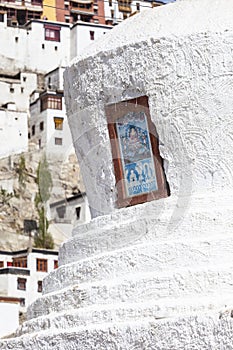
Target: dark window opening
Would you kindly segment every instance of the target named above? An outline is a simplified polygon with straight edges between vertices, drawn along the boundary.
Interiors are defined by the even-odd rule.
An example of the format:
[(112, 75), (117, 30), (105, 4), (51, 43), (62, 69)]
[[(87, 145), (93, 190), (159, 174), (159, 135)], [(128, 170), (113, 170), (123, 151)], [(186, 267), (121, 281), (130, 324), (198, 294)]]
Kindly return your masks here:
[(76, 209), (76, 219), (79, 220), (80, 219), (81, 207), (76, 207), (75, 211)]
[(55, 145), (62, 145), (62, 138), (55, 138)]
[(35, 135), (35, 125), (33, 125), (32, 128), (32, 135)]
[(38, 286), (37, 290), (38, 292), (42, 292), (42, 281), (38, 281)]
[(2, 13), (0, 13), (0, 22), (4, 22), (4, 14)]
[(24, 278), (18, 278), (17, 281), (17, 289), (20, 290), (26, 290), (26, 284), (27, 280)]
[(20, 305), (21, 307), (25, 307), (25, 299), (24, 298), (20, 298)]
[(18, 39), (20, 38), (16, 37), (15, 38), (15, 42), (18, 43)]
[(0, 261), (0, 268), (4, 267), (4, 261)]
[(11, 87), (10, 90), (11, 93), (14, 93), (14, 88)]
[(54, 260), (54, 269), (57, 269), (58, 267), (58, 260)]
[(90, 31), (90, 40), (94, 40), (94, 34), (95, 32), (94, 31)]
[(57, 213), (59, 218), (63, 218), (64, 219), (66, 211), (66, 206), (59, 206), (61, 207), (57, 207), (56, 210)]
[(42, 49), (46, 48), (45, 47), (44, 43), (43, 45), (42, 43)]
[(38, 127), (40, 127), (40, 131), (43, 131), (44, 129), (44, 122), (40, 122), (40, 126)]
[(136, 6), (137, 11), (140, 11), (140, 3), (137, 3)]

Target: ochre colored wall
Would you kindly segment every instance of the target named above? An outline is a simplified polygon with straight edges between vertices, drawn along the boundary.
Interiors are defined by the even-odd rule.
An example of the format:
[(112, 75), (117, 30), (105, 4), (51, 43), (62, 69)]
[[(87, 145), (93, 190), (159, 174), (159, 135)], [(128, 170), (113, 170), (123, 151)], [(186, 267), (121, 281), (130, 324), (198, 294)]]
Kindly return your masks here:
[(56, 21), (56, 0), (44, 0), (43, 3), (43, 11), (42, 18), (46, 17), (49, 20)]

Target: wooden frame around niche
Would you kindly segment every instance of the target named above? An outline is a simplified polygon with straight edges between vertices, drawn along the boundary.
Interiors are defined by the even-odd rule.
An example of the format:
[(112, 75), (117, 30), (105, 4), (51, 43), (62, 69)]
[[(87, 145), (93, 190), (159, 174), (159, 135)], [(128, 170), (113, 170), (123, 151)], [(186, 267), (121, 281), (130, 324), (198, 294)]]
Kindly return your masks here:
[[(118, 208), (130, 206), (166, 197), (169, 195), (169, 187), (167, 183), (163, 169), (163, 163), (159, 153), (157, 132), (155, 127), (151, 120), (147, 96), (143, 96), (137, 98), (105, 106), (105, 111), (107, 119), (112, 152), (113, 162), (115, 174), (118, 198), (116, 203)], [(147, 153), (150, 151), (150, 157), (133, 161), (126, 159), (126, 154), (130, 148), (130, 144), (124, 145), (123, 143), (129, 142), (133, 136), (137, 137), (137, 144), (141, 145)], [(141, 169), (147, 165), (149, 165), (148, 169), (150, 170), (152, 175), (150, 182), (142, 185), (131, 186), (127, 183), (130, 183), (129, 172), (134, 177), (137, 184), (147, 180), (136, 180), (140, 177), (145, 179), (145, 171)], [(126, 192), (133, 191), (134, 188), (141, 190), (145, 186), (154, 188), (152, 191), (148, 190), (141, 193), (136, 192), (130, 195)], [(143, 144), (138, 137), (139, 133), (146, 139)], [(127, 128), (131, 130), (131, 135), (129, 130), (127, 137), (122, 136)], [(131, 157), (141, 157), (136, 151), (133, 155), (131, 151)], [(138, 127), (140, 120), (142, 124), (146, 125), (145, 129)], [(140, 169), (140, 175), (136, 176), (139, 172), (135, 170), (138, 165)], [(127, 124), (126, 122), (130, 117), (130, 122)], [(126, 170), (128, 175), (126, 176)], [(134, 133), (132, 130), (134, 128)]]

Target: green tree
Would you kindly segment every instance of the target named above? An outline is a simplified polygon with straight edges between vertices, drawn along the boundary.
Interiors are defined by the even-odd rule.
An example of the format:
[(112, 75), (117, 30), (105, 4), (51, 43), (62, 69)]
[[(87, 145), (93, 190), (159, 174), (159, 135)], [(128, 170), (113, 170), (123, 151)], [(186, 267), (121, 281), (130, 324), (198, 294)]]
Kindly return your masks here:
[(38, 232), (34, 239), (34, 243), (36, 247), (40, 248), (53, 249), (54, 247), (54, 242), (52, 236), (48, 231), (48, 225), (49, 227), (48, 221), (46, 215), (46, 205), (50, 197), (53, 183), (52, 182), (52, 178), (51, 174), (49, 170), (49, 165), (45, 156), (45, 154), (42, 159), (39, 163), (37, 170), (36, 182), (38, 186), (38, 192), (35, 198), (35, 205), (38, 212), (39, 218), (39, 223)]
[(18, 179), (21, 191), (22, 190), (24, 190), (26, 186), (27, 173), (26, 166), (25, 158), (22, 154), (20, 157), (20, 159), (18, 165), (16, 169), (16, 173), (18, 174)]

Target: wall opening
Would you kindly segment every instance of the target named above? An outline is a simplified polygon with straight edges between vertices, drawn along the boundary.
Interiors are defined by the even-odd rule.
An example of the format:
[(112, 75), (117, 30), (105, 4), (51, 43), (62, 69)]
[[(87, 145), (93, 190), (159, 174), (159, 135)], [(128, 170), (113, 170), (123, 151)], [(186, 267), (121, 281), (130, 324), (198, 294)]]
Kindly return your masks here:
[(156, 128), (151, 119), (149, 110), (148, 99), (145, 95), (138, 98), (121, 102), (106, 106), (105, 109), (108, 125), (116, 181), (117, 195), (117, 207), (124, 207), (146, 202), (157, 199), (164, 198), (170, 195), (169, 185), (168, 185), (163, 167), (163, 160), (159, 153), (159, 140)]

